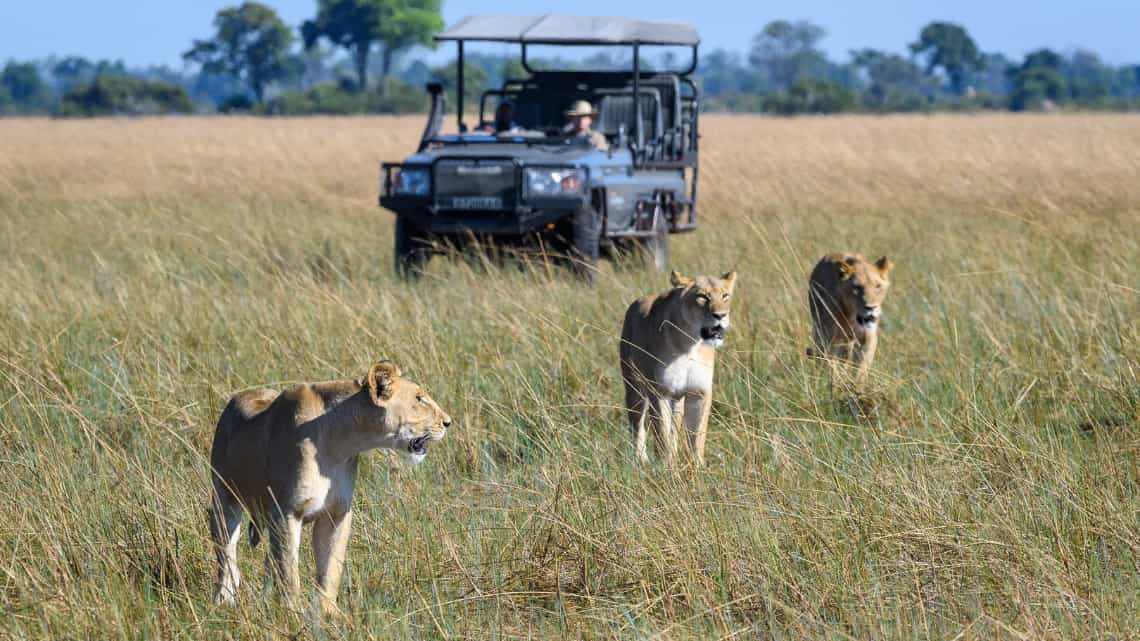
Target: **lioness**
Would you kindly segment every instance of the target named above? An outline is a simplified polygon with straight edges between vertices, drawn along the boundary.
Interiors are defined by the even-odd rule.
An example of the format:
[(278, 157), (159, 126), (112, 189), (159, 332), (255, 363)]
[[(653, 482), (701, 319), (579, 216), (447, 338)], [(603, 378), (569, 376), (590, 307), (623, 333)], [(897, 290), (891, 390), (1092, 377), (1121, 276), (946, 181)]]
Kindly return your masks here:
[(809, 285), (809, 302), (813, 324), (813, 337), (817, 350), (814, 354), (822, 357), (833, 356), (854, 364), (858, 367), (855, 379), (856, 384), (865, 381), (877, 349), (877, 330), (881, 312), (881, 306), (890, 285), (889, 272), (894, 264), (885, 256), (871, 264), (860, 254), (834, 253), (823, 256), (811, 273)]
[(217, 424), (211, 454), (213, 489), (210, 525), (217, 561), (216, 603), (234, 603), (240, 578), (236, 555), (244, 507), (251, 514), (250, 544), (256, 546), (261, 531), (268, 532), (270, 548), (267, 567), (283, 584), (289, 603), (295, 606), (301, 590), (298, 563), (302, 524), (313, 522), (313, 544), (320, 604), (324, 611), (334, 613), (352, 514), (352, 501), (359, 454), (378, 447), (405, 451), (416, 464), (425, 459), (428, 442), (442, 440), (452, 420), (418, 384), (402, 378), (399, 368), (388, 360), (373, 366), (362, 380), (300, 384), (281, 393), (270, 389), (254, 389), (238, 393), (229, 401)]
[(636, 453), (640, 460), (647, 461), (646, 420), (650, 419), (659, 455), (671, 462), (677, 450), (677, 432), (683, 422), (689, 436), (691, 449), (697, 463), (703, 465), (704, 447), (711, 404), (715, 351), (722, 345), (729, 322), (729, 309), (737, 272), (728, 272), (720, 278), (705, 276), (690, 278), (673, 271), (670, 276), (673, 289), (662, 294), (643, 297), (632, 304), (625, 315), (620, 346), (620, 361), (625, 390), (626, 413), (635, 439)]

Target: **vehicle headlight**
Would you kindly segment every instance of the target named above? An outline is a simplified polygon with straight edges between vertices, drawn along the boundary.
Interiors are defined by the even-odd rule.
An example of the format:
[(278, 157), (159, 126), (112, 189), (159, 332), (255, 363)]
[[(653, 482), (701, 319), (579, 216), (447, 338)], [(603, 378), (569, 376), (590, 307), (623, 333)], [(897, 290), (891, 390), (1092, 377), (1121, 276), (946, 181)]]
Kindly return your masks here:
[(392, 182), (394, 193), (406, 195), (425, 196), (430, 193), (430, 168), (401, 168), (393, 172)]
[(528, 196), (577, 196), (584, 193), (586, 182), (585, 172), (581, 169), (573, 168), (559, 168), (555, 169), (541, 168), (525, 169), (525, 176), (526, 192)]

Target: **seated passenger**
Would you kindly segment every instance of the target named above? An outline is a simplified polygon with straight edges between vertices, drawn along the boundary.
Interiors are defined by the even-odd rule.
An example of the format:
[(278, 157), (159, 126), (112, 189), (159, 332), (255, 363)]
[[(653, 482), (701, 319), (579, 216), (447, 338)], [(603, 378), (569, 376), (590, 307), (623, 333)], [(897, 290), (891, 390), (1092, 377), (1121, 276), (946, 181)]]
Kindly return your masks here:
[(509, 101), (502, 101), (497, 107), (493, 123), (488, 123), (482, 127), (483, 131), (499, 134), (513, 133), (519, 130), (519, 126), (513, 121), (513, 104)]
[(567, 133), (572, 138), (587, 138), (592, 145), (603, 152), (609, 149), (608, 143), (604, 135), (591, 129), (593, 120), (597, 113), (589, 102), (585, 100), (576, 100), (565, 114), (568, 119)]

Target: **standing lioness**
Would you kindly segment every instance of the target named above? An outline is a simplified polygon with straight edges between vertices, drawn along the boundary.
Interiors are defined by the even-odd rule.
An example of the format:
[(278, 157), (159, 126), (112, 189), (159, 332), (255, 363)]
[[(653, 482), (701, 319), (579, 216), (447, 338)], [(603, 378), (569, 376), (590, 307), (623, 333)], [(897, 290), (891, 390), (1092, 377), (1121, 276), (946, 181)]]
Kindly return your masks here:
[(659, 455), (670, 462), (677, 451), (677, 432), (682, 422), (687, 430), (693, 455), (698, 464), (703, 463), (705, 441), (710, 410), (715, 356), (715, 350), (722, 345), (729, 322), (729, 309), (737, 272), (729, 272), (720, 278), (705, 276), (690, 278), (673, 271), (671, 275), (672, 290), (661, 294), (643, 297), (632, 304), (625, 315), (620, 346), (620, 363), (625, 389), (626, 413), (634, 436), (637, 455), (642, 461), (647, 461), (646, 420), (651, 423)]
[(878, 325), (881, 315), (881, 306), (890, 285), (889, 273), (893, 265), (886, 256), (871, 264), (860, 254), (834, 253), (823, 256), (811, 273), (809, 285), (809, 302), (813, 324), (813, 338), (820, 357), (838, 357), (857, 366), (856, 384), (865, 381), (875, 355), (878, 339)]
[(210, 524), (218, 565), (216, 602), (234, 602), (239, 581), (236, 553), (244, 508), (249, 510), (254, 524), (249, 541), (256, 546), (261, 531), (269, 535), (270, 572), (283, 583), (288, 600), (295, 605), (301, 589), (298, 565), (302, 524), (313, 522), (313, 545), (321, 608), (334, 611), (351, 519), (353, 494), (359, 455), (375, 447), (406, 451), (417, 464), (426, 456), (428, 442), (442, 440), (452, 419), (415, 383), (402, 378), (398, 366), (386, 360), (372, 367), (362, 380), (300, 384), (282, 393), (268, 389), (254, 389), (235, 394), (218, 420), (211, 455), (213, 490)]

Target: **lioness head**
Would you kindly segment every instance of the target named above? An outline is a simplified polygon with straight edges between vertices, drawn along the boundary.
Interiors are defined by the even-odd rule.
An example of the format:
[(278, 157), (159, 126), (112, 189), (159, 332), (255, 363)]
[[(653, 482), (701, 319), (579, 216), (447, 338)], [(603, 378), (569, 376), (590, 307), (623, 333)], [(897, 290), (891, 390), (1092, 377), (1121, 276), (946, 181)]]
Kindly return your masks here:
[(406, 451), (414, 463), (420, 463), (426, 455), (428, 442), (442, 440), (452, 422), (451, 418), (426, 392), (420, 385), (402, 377), (398, 366), (390, 361), (383, 361), (371, 367), (361, 386), (366, 389), (374, 406), (382, 411), (382, 418), (377, 426), (392, 443), (391, 448)]
[(727, 272), (720, 278), (709, 276), (686, 277), (674, 270), (669, 277), (673, 287), (681, 290), (681, 314), (683, 321), (682, 329), (699, 336), (701, 340), (717, 348), (723, 344), (726, 331), (730, 324), (729, 317), (731, 299), (737, 275), (735, 271)]
[(890, 285), (889, 272), (893, 265), (889, 259), (884, 256), (874, 263), (869, 263), (860, 255), (848, 257), (835, 265), (839, 271), (841, 300), (845, 303), (846, 311), (864, 331), (876, 327), (881, 313), (880, 308)]

